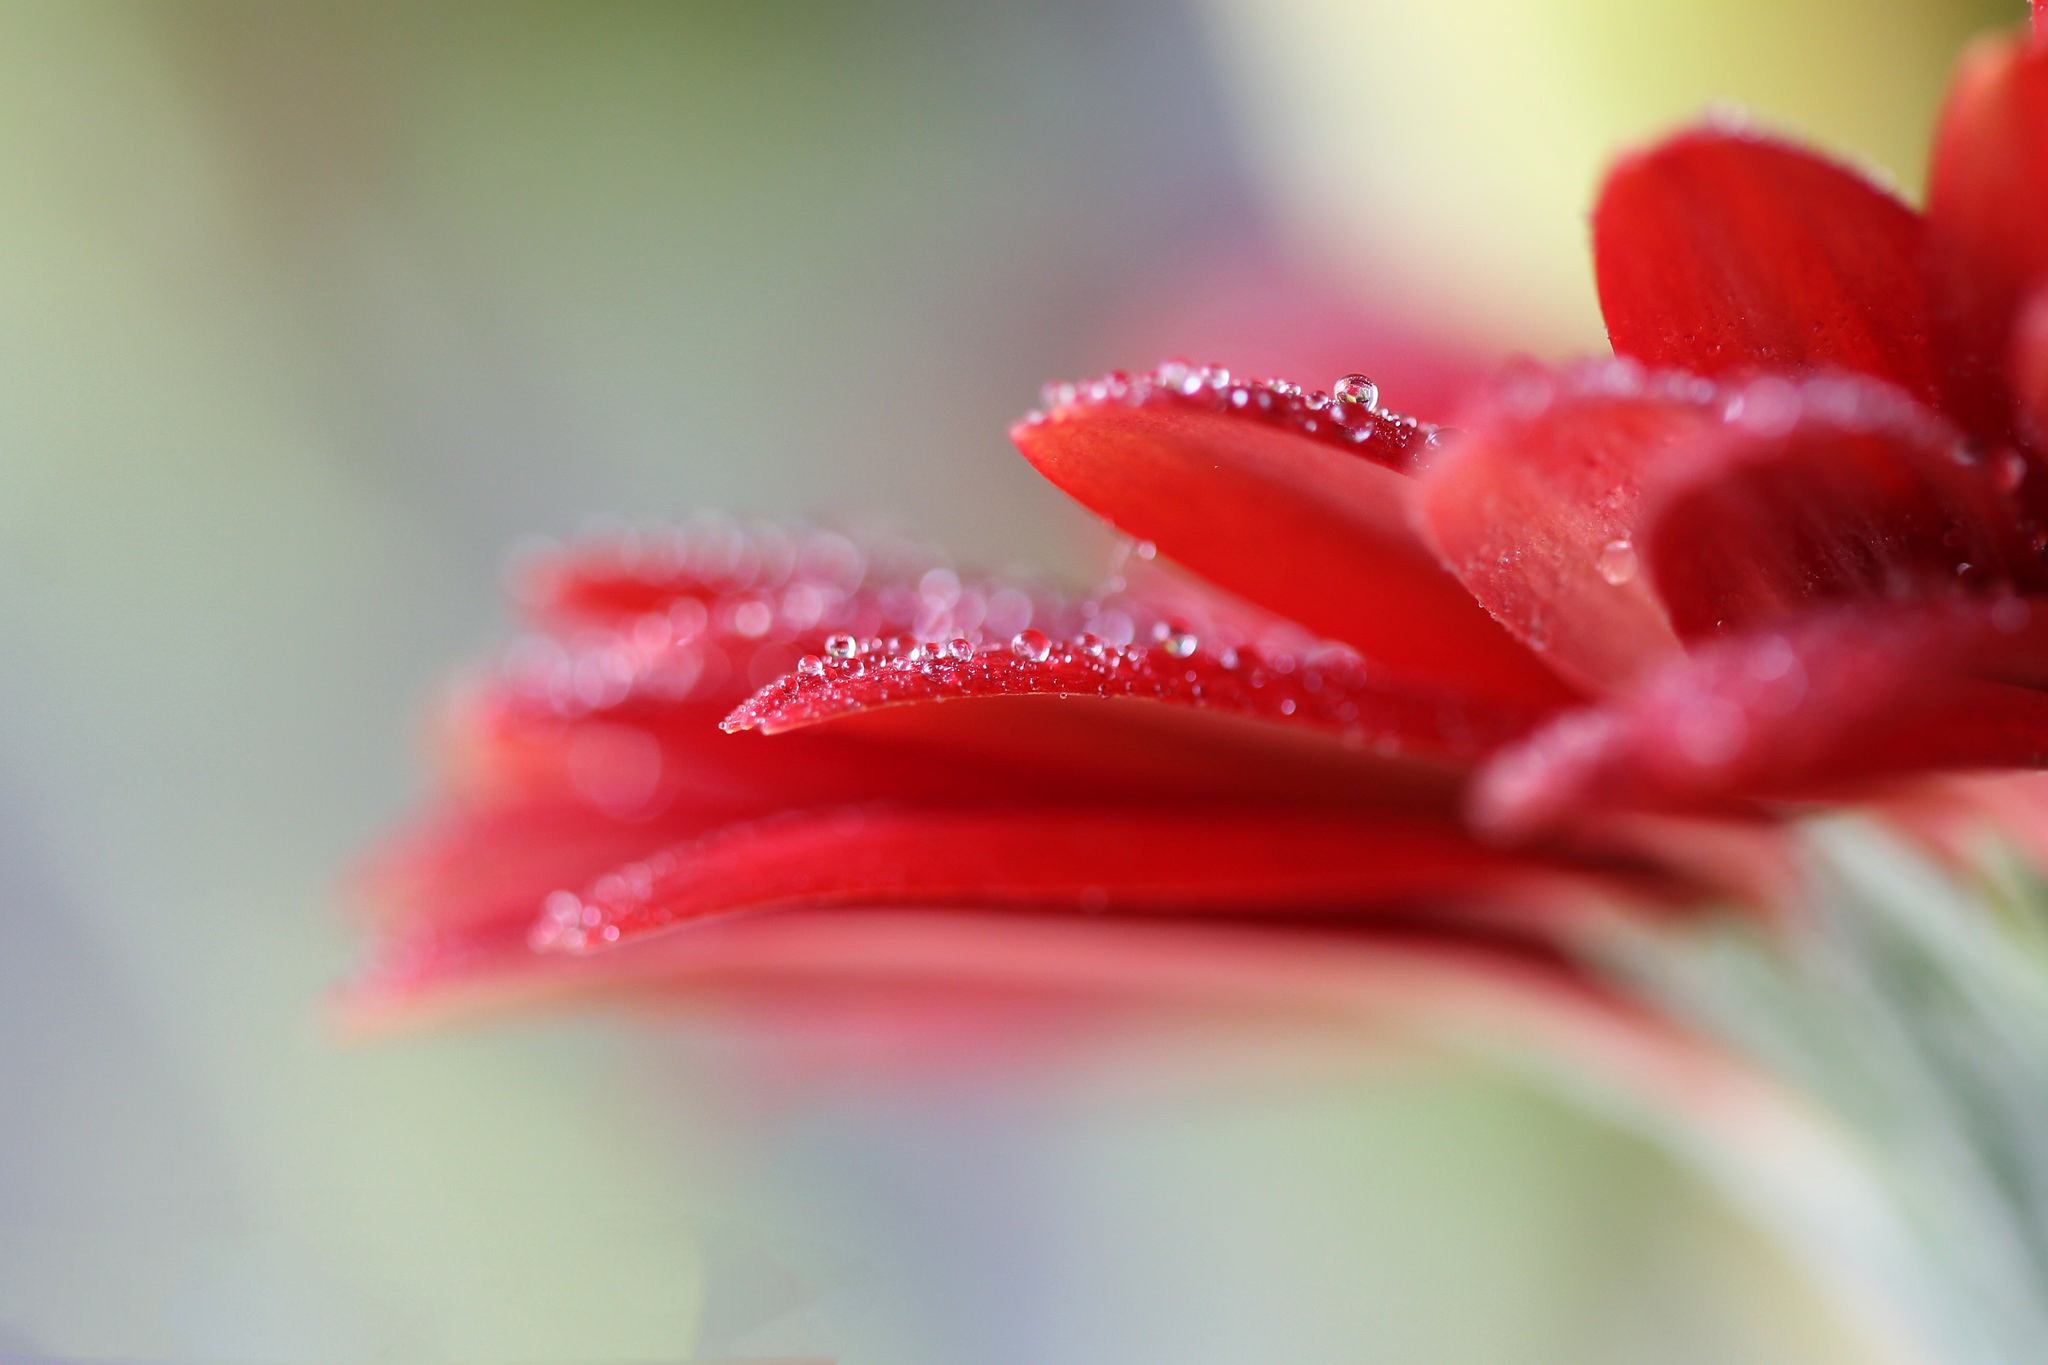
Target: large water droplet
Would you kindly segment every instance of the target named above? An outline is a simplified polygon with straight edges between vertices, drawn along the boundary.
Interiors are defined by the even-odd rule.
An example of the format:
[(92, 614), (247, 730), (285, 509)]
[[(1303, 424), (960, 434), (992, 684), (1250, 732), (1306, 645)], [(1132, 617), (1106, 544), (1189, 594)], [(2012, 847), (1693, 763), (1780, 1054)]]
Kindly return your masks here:
[(826, 662), (821, 656), (813, 654), (806, 654), (800, 659), (798, 667), (799, 672), (808, 676), (822, 676), (826, 671)]
[(1639, 558), (1631, 542), (1626, 537), (1608, 541), (1600, 550), (1597, 560), (1597, 568), (1602, 578), (1611, 585), (1620, 586), (1632, 582), (1639, 570)]
[(1168, 632), (1161, 641), (1162, 646), (1170, 656), (1177, 658), (1187, 658), (1194, 653), (1198, 645), (1198, 638), (1191, 632), (1180, 629), (1173, 629)]
[(824, 643), (824, 649), (827, 656), (837, 659), (852, 659), (859, 653), (859, 643), (853, 635), (841, 633), (828, 637)]
[(975, 651), (971, 641), (963, 637), (956, 637), (947, 644), (947, 650), (953, 659), (964, 662), (973, 658)]
[(1074, 642), (1076, 647), (1085, 655), (1094, 659), (1102, 659), (1108, 647), (1105, 641), (1099, 636), (1090, 632), (1084, 632)]
[(1355, 373), (1346, 375), (1339, 379), (1333, 387), (1333, 396), (1343, 403), (1360, 405), (1370, 411), (1377, 411), (1379, 392), (1376, 384), (1367, 376)]
[(1035, 662), (1043, 662), (1049, 658), (1052, 650), (1051, 640), (1042, 632), (1034, 629), (1027, 629), (1017, 633), (1010, 642), (1012, 652), (1020, 658)]

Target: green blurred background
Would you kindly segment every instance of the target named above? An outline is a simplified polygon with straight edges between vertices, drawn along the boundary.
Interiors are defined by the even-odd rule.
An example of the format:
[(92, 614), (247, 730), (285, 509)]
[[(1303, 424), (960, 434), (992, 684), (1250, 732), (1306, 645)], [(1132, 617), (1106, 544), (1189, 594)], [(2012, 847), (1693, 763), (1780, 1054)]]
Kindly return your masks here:
[[(919, 530), (977, 559), (1085, 563), (1101, 535), (1009, 455), (1001, 433), (1043, 380), (1181, 350), (1174, 319), (1250, 279), (1229, 317), (1389, 315), (1544, 355), (1600, 344), (1583, 255), (1583, 209), (1604, 156), (1723, 95), (1915, 182), (1945, 68), (1961, 36), (2019, 7), (1915, 0), (1720, 3), (1074, 0), (1040, 5), (0, 4), (0, 1225), (0, 1354), (201, 1361), (604, 1360), (833, 1355), (849, 1362), (1852, 1360), (1825, 1308), (1761, 1237), (1651, 1149), (1502, 1072), (1350, 1055), (1145, 1084), (1151, 1056), (945, 1088), (832, 1078), (759, 1113), (728, 1093), (736, 1043), (703, 1026), (562, 1013), (345, 1047), (322, 1032), (319, 1003), (357, 949), (334, 887), (353, 855), (418, 794), (417, 716), (448, 663), (496, 638), (495, 565), (520, 536), (715, 507), (785, 516), (828, 512)], [(1215, 1038), (1156, 1043), (1198, 1056)]]

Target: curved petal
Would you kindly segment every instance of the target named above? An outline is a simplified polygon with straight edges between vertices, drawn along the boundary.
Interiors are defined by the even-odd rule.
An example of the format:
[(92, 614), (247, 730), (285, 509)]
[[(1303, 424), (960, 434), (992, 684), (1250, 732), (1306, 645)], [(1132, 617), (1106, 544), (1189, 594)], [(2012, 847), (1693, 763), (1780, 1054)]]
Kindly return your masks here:
[(2021, 501), (2030, 466), (2014, 451), (1978, 458), (1955, 429), (1889, 386), (1849, 376), (1811, 378), (1797, 384), (1769, 375), (1731, 393), (1722, 410), (1723, 421), (1699, 433), (1648, 476), (1637, 547), (1672, 624), (1683, 638), (1697, 638), (1785, 619), (1818, 602), (1851, 598), (1894, 599), (1948, 595), (1960, 590), (2033, 592), (2048, 585), (2038, 545), (2048, 544)]
[(1603, 808), (1718, 809), (1749, 798), (1807, 799), (1834, 795), (1880, 779), (1940, 770), (2038, 766), (2048, 748), (2048, 599), (2011, 598), (1917, 608), (1849, 607), (1787, 625), (1714, 642), (1668, 665), (1632, 695), (1564, 716), (1488, 763), (1474, 789), (1474, 817), (1488, 828), (1519, 833), (1568, 823), (1579, 814)]
[(1020, 422), (1011, 435), (1023, 454), (1064, 492), (1217, 585), (1361, 651), (1368, 660), (1407, 676), (1469, 694), (1561, 704), (1571, 691), (1500, 629), (1442, 567), (1410, 526), (1413, 483), (1401, 473), (1433, 434), (1361, 401), (1335, 401), (1287, 386), (1244, 384), (1169, 368), (1134, 380), (1119, 377), (1056, 391), (1053, 411)]
[(1979, 41), (1961, 58), (1939, 126), (1931, 165), (1927, 208), (1936, 317), (1955, 373), (1951, 383), (1989, 411), (1969, 414), (1973, 429), (2003, 434), (2006, 415), (1996, 403), (2015, 313), (2027, 291), (2048, 276), (2048, 181), (2048, 45), (2008, 35)]
[(1533, 650), (1541, 651), (1557, 670), (1593, 692), (1615, 687), (1677, 646), (1661, 607), (1636, 569), (1635, 530), (1646, 471), (1719, 421), (1713, 384), (1683, 375), (1647, 374), (1630, 362), (1609, 362), (1554, 376), (1528, 366), (1505, 377), (1465, 432), (1422, 474), (1418, 518), (1442, 559), (1479, 601)]
[(1455, 695), (1390, 684), (1348, 650), (1327, 646), (1303, 657), (1254, 645), (1206, 645), (1192, 632), (1170, 630), (1152, 646), (1110, 646), (1093, 637), (1057, 644), (1039, 632), (1021, 635), (1007, 647), (921, 646), (907, 653), (857, 658), (808, 658), (802, 668), (741, 705), (723, 724), (732, 731), (759, 728), (771, 734), (878, 707), (1032, 695), (1148, 701), (1211, 710), (1316, 730), (1384, 754), (1407, 752), (1433, 757), (1472, 758), (1532, 728), (1548, 710), (1469, 702)]
[(1847, 369), (1885, 380), (1928, 402), (1939, 402), (1921, 270), (1922, 222), (1914, 211), (1861, 176), (1801, 149), (1747, 134), (1707, 129), (1689, 132), (1618, 163), (1601, 191), (1592, 222), (1599, 297), (1616, 352), (1647, 364), (1714, 376), (1753, 370)]

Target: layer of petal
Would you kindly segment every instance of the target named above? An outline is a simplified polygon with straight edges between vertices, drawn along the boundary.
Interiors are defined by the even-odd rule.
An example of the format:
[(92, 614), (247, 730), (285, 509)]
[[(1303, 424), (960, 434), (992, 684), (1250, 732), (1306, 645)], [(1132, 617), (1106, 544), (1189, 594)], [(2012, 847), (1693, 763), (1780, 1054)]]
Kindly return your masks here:
[(1400, 472), (1427, 443), (1427, 433), (1366, 404), (1312, 400), (1283, 388), (1191, 379), (1184, 387), (1155, 382), (1155, 377), (1061, 390), (1054, 410), (1013, 428), (1013, 440), (1039, 470), (1077, 500), (1219, 586), (1361, 651), (1369, 661), (1415, 679), (1473, 695), (1559, 704), (1572, 694), (1542, 663), (1508, 637), (1445, 571), (1411, 527), (1412, 481)]
[(1305, 913), (1344, 919), (1385, 907), (1427, 905), (1434, 916), (1563, 913), (1584, 909), (1597, 890), (1585, 869), (1481, 846), (1451, 825), (1388, 819), (1369, 821), (1257, 810), (1211, 812), (1075, 806), (964, 812), (867, 807), (732, 826), (606, 874), (582, 892), (552, 894), (530, 941), (541, 951), (591, 951), (706, 918), (773, 907), (842, 905), (1198, 915), (1233, 914), (1280, 920)]
[(1961, 59), (1939, 127), (1931, 165), (1928, 197), (1931, 279), (1944, 352), (1959, 391), (1980, 395), (1972, 427), (1993, 437), (2004, 434), (2007, 417), (1997, 400), (2015, 315), (2028, 291), (2048, 278), (2048, 45), (2008, 35), (1977, 42)]
[(1604, 808), (1721, 810), (1753, 798), (1798, 800), (1840, 797), (1874, 781), (1944, 770), (2038, 766), (2048, 748), (2048, 600), (2011, 597), (1914, 608), (1863, 606), (1816, 613), (1796, 623), (1712, 642), (1666, 666), (1629, 696), (1564, 716), (1491, 761), (1476, 784), (1474, 809), (1481, 824), (1514, 833), (1555, 826)]
[(1638, 549), (1673, 626), (1688, 639), (1785, 620), (1818, 602), (1855, 599), (1910, 600), (1969, 592), (2032, 592), (2048, 586), (2036, 540), (2048, 543), (2021, 500), (2027, 479), (2041, 480), (2015, 451), (1977, 456), (1953, 427), (1891, 387), (1854, 376), (1824, 376), (1795, 382), (1770, 375), (1729, 393), (1720, 422), (1698, 432), (1646, 474)]
[(1645, 473), (1719, 422), (1714, 385), (1683, 375), (1647, 374), (1629, 362), (1611, 362), (1555, 376), (1528, 366), (1508, 374), (1473, 418), (1469, 429), (1427, 468), (1421, 478), (1418, 517), (1443, 561), (1489, 611), (1562, 673), (1593, 692), (1612, 689), (1677, 647), (1671, 630), (1637, 565), (1634, 537)]
[(1922, 222), (1913, 210), (1863, 177), (1801, 149), (1751, 135), (1707, 129), (1686, 133), (1618, 163), (1601, 192), (1592, 221), (1599, 296), (1615, 351), (1649, 365), (1713, 376), (1764, 369), (1793, 372), (1833, 367), (1874, 376), (1932, 403), (1941, 398), (1931, 349), (1922, 272)]

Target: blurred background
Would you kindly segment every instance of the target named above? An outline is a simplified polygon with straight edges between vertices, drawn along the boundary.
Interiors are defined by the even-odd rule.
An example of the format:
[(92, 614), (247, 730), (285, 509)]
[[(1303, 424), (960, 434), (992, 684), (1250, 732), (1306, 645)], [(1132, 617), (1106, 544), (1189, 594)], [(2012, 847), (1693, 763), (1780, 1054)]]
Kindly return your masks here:
[(1720, 98), (1891, 173), (1912, 194), (1948, 62), (1965, 34), (2022, 14), (1994, 0), (1460, 0), (1062, 0), (1032, 5), (36, 4), (0, 4), (0, 1229), (0, 1356), (184, 1361), (841, 1359), (847, 1362), (1785, 1362), (1859, 1359), (1817, 1295), (1759, 1233), (1646, 1144), (1501, 1069), (1390, 1060), (1363, 1043), (1159, 1080), (1160, 1052), (1208, 1057), (1213, 1036), (972, 1085), (929, 1087), (834, 1075), (742, 1115), (727, 1086), (738, 1044), (702, 1027), (583, 1009), (343, 1046), (322, 1027), (321, 1000), (357, 951), (336, 882), (419, 793), (418, 717), (450, 662), (499, 638), (496, 566), (520, 537), (716, 508), (910, 528), (977, 559), (1088, 568), (1103, 537), (1009, 453), (1002, 432), (1046, 379), (1186, 354), (1317, 383), (1365, 368), (1400, 409), (1403, 365), (1426, 345), (1557, 355), (1602, 345), (1583, 247), (1585, 207), (1607, 156)]

